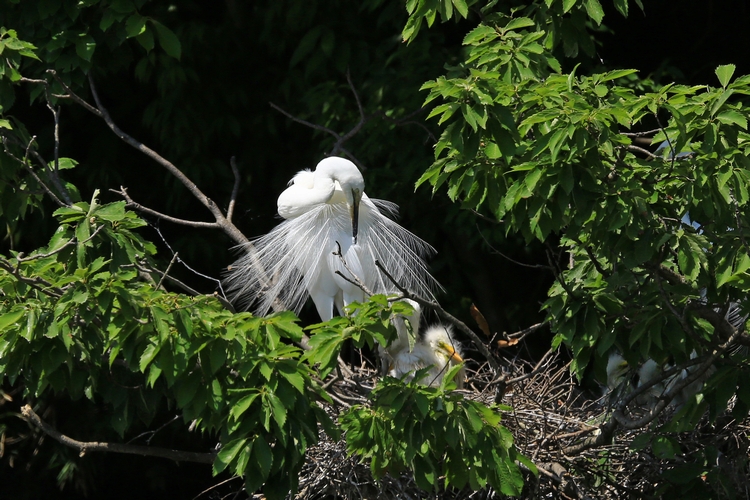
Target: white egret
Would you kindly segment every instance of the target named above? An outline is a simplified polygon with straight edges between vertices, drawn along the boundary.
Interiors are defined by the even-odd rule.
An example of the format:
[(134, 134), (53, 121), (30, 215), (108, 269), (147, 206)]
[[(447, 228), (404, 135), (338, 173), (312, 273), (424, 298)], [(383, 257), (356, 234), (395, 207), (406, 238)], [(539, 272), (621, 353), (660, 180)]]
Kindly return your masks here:
[[(416, 302), (406, 299), (414, 307), (414, 312), (408, 317), (396, 317), (393, 322), (397, 332), (397, 338), (386, 348), (380, 348), (381, 358), (390, 376), (397, 378), (410, 374), (406, 379), (411, 380), (415, 371), (425, 368), (430, 369), (427, 375), (420, 382), (431, 385), (439, 385), (448, 369), (453, 366), (463, 362), (461, 349), (459, 344), (453, 337), (450, 327), (440, 324), (429, 326), (422, 335), (418, 334), (421, 321), (421, 308)], [(456, 376), (457, 387), (462, 389), (466, 373), (463, 366)]]
[(628, 373), (629, 369), (627, 361), (618, 352), (612, 352), (609, 357), (606, 370), (607, 378), (607, 393), (614, 391), (622, 387), (627, 387), (623, 384), (629, 384), (628, 377)]
[[(653, 359), (649, 358), (641, 365), (638, 371), (638, 376), (637, 389), (663, 376), (663, 371), (661, 366)], [(641, 405), (646, 405), (651, 408), (655, 406), (659, 398), (664, 394), (665, 390), (664, 382), (656, 382), (647, 389), (636, 398), (636, 402)]]
[[(364, 180), (359, 170), (351, 161), (337, 157), (329, 157), (319, 162), (314, 172), (307, 170), (296, 173), (288, 188), (278, 197), (278, 214), (286, 220), (266, 235), (252, 241), (255, 251), (246, 253), (232, 265), (224, 280), (230, 297), (243, 309), (254, 305), (256, 315), (266, 315), (275, 301), (298, 313), (310, 295), (322, 320), (327, 321), (333, 316), (335, 307), (341, 315), (346, 304), (366, 298), (361, 288), (336, 273), (339, 272), (354, 282), (358, 279), (373, 293), (393, 293), (395, 287), (375, 266), (376, 259), (403, 286), (419, 295), (429, 297), (438, 285), (427, 270), (423, 257), (435, 251), (431, 246), (389, 218), (397, 215), (397, 205), (387, 201), (371, 199), (364, 193)], [(333, 254), (340, 248), (341, 257)]]

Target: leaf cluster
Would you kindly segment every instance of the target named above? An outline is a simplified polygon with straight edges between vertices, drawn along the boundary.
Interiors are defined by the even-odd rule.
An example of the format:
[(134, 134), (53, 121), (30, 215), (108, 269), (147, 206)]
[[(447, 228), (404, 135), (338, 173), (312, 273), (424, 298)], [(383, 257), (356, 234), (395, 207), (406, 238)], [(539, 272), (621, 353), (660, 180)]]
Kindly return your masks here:
[(402, 381), (388, 377), (381, 380), (371, 394), (371, 406), (357, 405), (344, 412), (339, 419), (345, 434), (348, 452), (369, 459), (373, 476), (377, 479), (388, 473), (394, 475), (406, 469), (412, 470), (416, 482), (423, 490), (460, 489), (468, 486), (476, 491), (489, 485), (505, 495), (519, 495), (524, 483), (519, 462), (536, 474), (536, 467), (514, 448), (512, 434), (500, 424), (503, 406), (487, 406), (480, 402), (470, 400), (451, 390), (455, 388), (454, 377), (460, 367), (455, 366), (446, 374), (440, 387), (426, 387), (418, 381), (427, 375), (427, 370), (421, 370), (406, 386)]
[[(463, 39), (467, 54), (460, 65), (450, 68), (448, 74), (426, 83), (426, 104), (435, 105), (430, 114), (443, 129), (434, 151), (434, 161), (416, 184), (446, 190), (449, 199), (501, 221), (507, 234), (521, 234), (529, 244), (535, 240), (550, 247), (548, 263), (557, 276), (544, 307), (555, 333), (554, 346), (565, 344), (573, 353), (572, 370), (581, 378), (589, 366), (602, 382), (608, 353), (618, 349), (634, 369), (649, 358), (661, 365), (688, 363), (692, 355), (705, 359), (719, 348), (716, 369), (705, 384), (703, 392), (674, 417), (686, 426), (695, 426), (707, 407), (713, 419), (732, 401), (732, 415), (739, 419), (747, 415), (750, 401), (742, 383), (750, 371), (746, 349), (726, 350), (728, 340), (747, 342), (745, 323), (750, 306), (746, 276), (750, 262), (746, 236), (750, 217), (748, 139), (750, 76), (735, 77), (733, 64), (716, 69), (717, 85), (690, 86), (671, 84), (655, 88), (638, 80), (635, 70), (619, 69), (589, 74), (563, 73), (556, 44), (559, 39), (576, 40), (567, 34), (576, 11), (600, 25), (603, 13), (598, 2), (545, 2), (525, 10), (484, 9), (481, 23)], [(740, 308), (742, 320), (733, 324), (726, 315), (732, 307)], [(627, 2), (616, 2), (619, 11), (627, 15)], [(553, 17), (539, 18), (542, 11)]]
[(280, 497), (295, 486), (306, 448), (317, 441), (320, 422), (335, 436), (329, 419), (315, 401), (326, 398), (312, 379), (311, 369), (300, 360), (301, 350), (288, 342), (300, 340), (303, 332), (293, 313), (282, 313), (263, 319), (229, 312), (213, 297), (190, 297), (164, 291), (152, 278), (144, 280), (138, 275), (146, 272), (155, 248), (133, 231), (145, 224), (119, 202), (101, 205), (94, 196), (90, 203), (80, 202), (54, 212), (60, 225), (47, 246), (27, 256), (17, 253), (0, 259), (0, 288), (4, 294), (0, 307), (0, 372), (13, 384), (22, 383), (29, 397), (43, 399), (49, 394), (65, 395), (73, 400), (83, 397), (108, 407), (109, 426), (123, 437), (137, 420), (148, 424), (163, 405), (180, 410), (185, 423), (193, 421), (199, 430), (217, 435), (222, 445), (214, 465), (215, 474), (228, 468), (245, 478), (250, 492), (264, 484), (267, 496)]

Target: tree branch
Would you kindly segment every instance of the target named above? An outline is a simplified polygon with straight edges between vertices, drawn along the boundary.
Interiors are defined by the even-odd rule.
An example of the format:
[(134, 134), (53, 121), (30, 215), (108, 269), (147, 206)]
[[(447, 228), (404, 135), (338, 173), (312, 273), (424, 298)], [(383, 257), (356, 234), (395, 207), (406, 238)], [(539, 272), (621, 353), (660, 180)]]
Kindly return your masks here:
[(230, 159), (230, 165), (234, 178), (234, 182), (227, 211), (226, 219), (231, 222), (233, 216), (234, 210), (239, 188), (240, 182), (240, 177), (239, 170), (236, 164), (235, 158), (233, 155)]
[(9, 149), (8, 144), (9, 139), (11, 139), (19, 145), (18, 141), (15, 137), (11, 138), (4, 135), (2, 139), (5, 153), (11, 158), (21, 164), (28, 173), (39, 183), (42, 188), (53, 200), (57, 204), (62, 207), (67, 205), (57, 197), (57, 196), (46, 183), (42, 181), (35, 171), (29, 166), (28, 157), (30, 148), (35, 139), (35, 135), (31, 139), (26, 147), (26, 154), (23, 160), (14, 155)]
[(145, 214), (150, 215), (156, 218), (176, 224), (199, 228), (214, 228), (221, 229), (220, 223), (216, 222), (194, 221), (177, 218), (167, 215), (146, 207), (134, 201), (127, 192), (127, 188), (121, 186), (119, 190), (111, 189), (110, 187), (109, 191), (118, 194), (124, 198), (127, 204), (127, 206)]
[(209, 453), (191, 452), (146, 446), (103, 442), (84, 442), (73, 439), (61, 433), (45, 422), (37, 415), (29, 405), (24, 405), (21, 409), (21, 413), (26, 420), (63, 445), (79, 450), (80, 456), (84, 456), (87, 452), (109, 452), (158, 457), (177, 461), (194, 462), (208, 464), (212, 464), (216, 453)]
[(45, 294), (51, 297), (59, 298), (63, 295), (64, 291), (58, 287), (54, 287), (51, 283), (38, 276), (31, 278), (25, 276), (21, 274), (20, 269), (12, 264), (7, 260), (3, 258), (0, 258), (0, 268), (5, 270), (16, 277), (20, 281)]

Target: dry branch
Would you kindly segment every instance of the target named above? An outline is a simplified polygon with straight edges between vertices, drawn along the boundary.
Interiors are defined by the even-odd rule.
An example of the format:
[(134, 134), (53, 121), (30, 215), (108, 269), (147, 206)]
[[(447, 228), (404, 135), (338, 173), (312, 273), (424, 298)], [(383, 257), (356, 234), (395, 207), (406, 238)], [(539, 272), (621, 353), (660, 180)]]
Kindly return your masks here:
[(21, 413), (26, 420), (63, 445), (79, 450), (81, 457), (90, 452), (109, 452), (158, 457), (178, 461), (195, 462), (207, 464), (212, 464), (215, 457), (214, 453), (191, 452), (146, 446), (103, 442), (84, 442), (73, 439), (61, 433), (45, 422), (37, 415), (29, 405), (24, 405), (21, 409)]

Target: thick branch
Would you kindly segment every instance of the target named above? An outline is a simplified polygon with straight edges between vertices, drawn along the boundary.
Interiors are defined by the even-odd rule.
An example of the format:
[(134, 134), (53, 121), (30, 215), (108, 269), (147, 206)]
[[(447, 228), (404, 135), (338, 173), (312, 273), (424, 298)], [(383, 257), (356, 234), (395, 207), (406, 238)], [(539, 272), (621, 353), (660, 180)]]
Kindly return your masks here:
[(238, 243), (247, 243), (248, 239), (226, 218), (214, 201), (202, 192), (180, 169), (153, 150), (138, 141), (124, 132), (117, 126), (100, 100), (92, 77), (89, 75), (90, 88), (100, 114), (112, 131), (125, 142), (154, 160), (174, 176), (212, 213), (216, 222), (209, 227), (218, 227)]
[(101, 442), (84, 442), (73, 439), (59, 432), (40, 418), (29, 405), (24, 405), (21, 409), (21, 413), (26, 420), (63, 445), (79, 450), (81, 457), (88, 452), (109, 452), (158, 457), (178, 461), (212, 464), (215, 457), (215, 453), (207, 453), (191, 452), (146, 446)]

